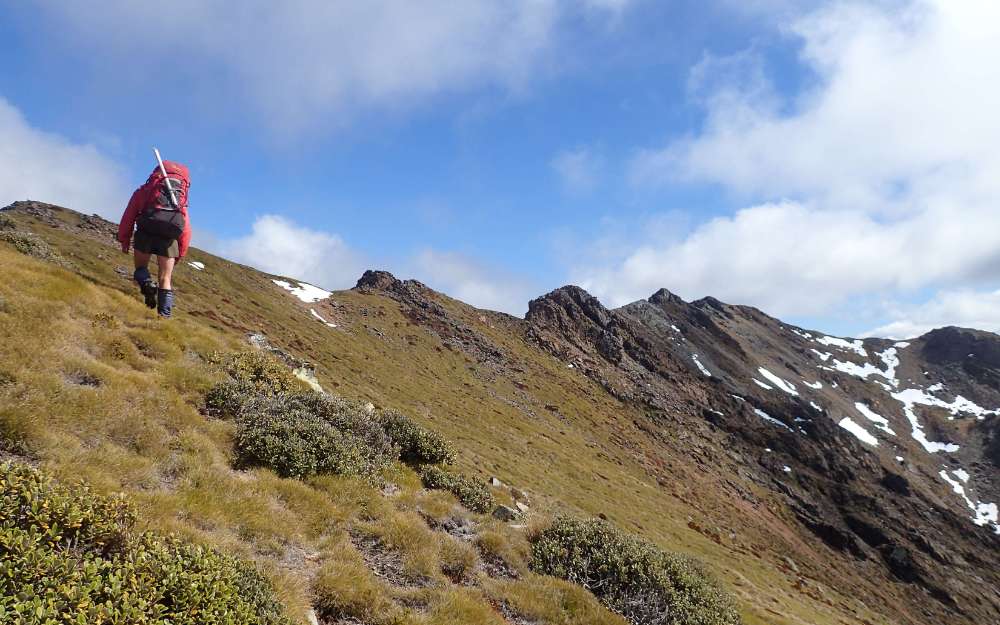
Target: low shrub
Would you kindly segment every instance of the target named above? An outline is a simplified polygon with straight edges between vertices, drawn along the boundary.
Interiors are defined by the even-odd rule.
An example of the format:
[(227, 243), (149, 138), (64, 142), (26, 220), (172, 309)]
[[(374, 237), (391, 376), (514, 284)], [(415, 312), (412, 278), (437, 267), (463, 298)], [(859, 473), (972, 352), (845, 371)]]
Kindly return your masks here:
[(410, 464), (451, 464), (455, 458), (455, 450), (449, 442), (438, 434), (420, 426), (405, 415), (393, 410), (386, 410), (379, 413), (379, 421), (387, 434), (400, 449), (400, 459)]
[(378, 425), (361, 412), (353, 410), (350, 404), (312, 392), (253, 398), (241, 407), (237, 419), (236, 446), (241, 462), (268, 466), (284, 477), (305, 477), (319, 473), (376, 478), (398, 457), (398, 450)]
[(216, 355), (211, 359), (220, 364), (230, 378), (216, 385), (206, 394), (205, 405), (209, 413), (225, 418), (233, 418), (239, 413), (243, 405), (258, 397), (271, 397), (283, 393), (293, 392), (302, 389), (301, 385), (284, 364), (272, 356), (260, 351), (247, 351), (224, 356)]
[(135, 519), (130, 505), (123, 498), (98, 496), (85, 487), (66, 488), (31, 467), (10, 462), (0, 465), (0, 603), (0, 622), (15, 622), (27, 625), (58, 623), (123, 623), (177, 625), (244, 623), (258, 625), (292, 625), (269, 582), (253, 565), (210, 549), (151, 534), (131, 536)]
[(0, 241), (4, 241), (12, 245), (15, 249), (23, 254), (64, 266), (68, 264), (66, 260), (52, 249), (42, 238), (37, 235), (30, 233), (7, 230), (0, 229)]
[(421, 480), (426, 488), (450, 491), (468, 510), (483, 514), (490, 512), (495, 507), (496, 502), (485, 481), (476, 480), (457, 473), (453, 473), (434, 465), (427, 465), (421, 469)]
[(664, 552), (652, 544), (625, 533), (606, 522), (598, 520), (586, 521), (560, 516), (547, 528), (533, 538), (531, 567), (537, 572), (565, 579), (587, 588), (611, 609), (619, 613), (635, 625), (739, 625), (741, 621), (731, 597), (690, 558)]
[(12, 219), (5, 215), (0, 214), (0, 230), (7, 230), (14, 229), (16, 226), (15, 222)]

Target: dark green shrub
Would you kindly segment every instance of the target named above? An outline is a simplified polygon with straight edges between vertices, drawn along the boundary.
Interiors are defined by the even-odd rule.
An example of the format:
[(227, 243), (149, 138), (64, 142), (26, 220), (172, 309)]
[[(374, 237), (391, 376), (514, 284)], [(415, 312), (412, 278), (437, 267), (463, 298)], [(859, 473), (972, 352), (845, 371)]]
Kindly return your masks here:
[(603, 520), (586, 521), (560, 516), (533, 540), (531, 566), (536, 572), (556, 576), (578, 584), (590, 590), (611, 609), (619, 613), (635, 625), (739, 625), (741, 620), (730, 596), (692, 559), (664, 552), (651, 544), (625, 533)]
[(5, 215), (0, 214), (0, 230), (8, 230), (13, 229), (17, 226), (12, 219)]
[(216, 624), (291, 625), (266, 578), (253, 565), (209, 549), (150, 534), (130, 537), (134, 518), (125, 500), (94, 495), (85, 487), (70, 489), (54, 483), (40, 472), (24, 465), (9, 463), (0, 465), (0, 496), (2, 500), (0, 523), (0, 622), (33, 625), (56, 623), (113, 623), (177, 625)]
[(231, 418), (235, 417), (246, 402), (258, 397), (271, 397), (282, 393), (295, 392), (303, 387), (282, 362), (270, 355), (260, 351), (247, 351), (224, 356), (214, 355), (212, 360), (221, 363), (223, 369), (231, 378), (214, 386), (207, 394), (205, 401), (208, 412), (217, 416)]
[(16, 463), (0, 464), (0, 528), (38, 529), (37, 543), (51, 548), (73, 548), (95, 553), (103, 556), (120, 552), (128, 539), (128, 534), (135, 521), (135, 514), (125, 500), (119, 497), (99, 497), (92, 494), (86, 486), (71, 488), (58, 484), (30, 466)]
[(377, 423), (348, 403), (316, 393), (305, 392), (256, 398), (243, 405), (237, 418), (236, 449), (242, 462), (268, 466), (284, 477), (304, 477), (319, 473), (367, 477), (374, 479), (398, 457), (398, 450)]
[(4, 241), (11, 244), (15, 249), (23, 254), (28, 255), (46, 261), (55, 263), (61, 265), (67, 265), (67, 261), (57, 253), (40, 237), (34, 234), (30, 233), (6, 230), (0, 230), (0, 241)]
[(404, 462), (416, 464), (427, 464), (452, 463), (455, 458), (455, 452), (451, 444), (438, 434), (422, 427), (403, 414), (393, 410), (380, 411), (379, 420), (383, 429), (400, 449), (400, 457)]
[(426, 465), (421, 470), (421, 479), (426, 488), (438, 490), (446, 490), (452, 493), (465, 507), (474, 512), (485, 514), (493, 510), (496, 502), (486, 483), (483, 481), (472, 479), (460, 474), (447, 471), (438, 466), (432, 465)]

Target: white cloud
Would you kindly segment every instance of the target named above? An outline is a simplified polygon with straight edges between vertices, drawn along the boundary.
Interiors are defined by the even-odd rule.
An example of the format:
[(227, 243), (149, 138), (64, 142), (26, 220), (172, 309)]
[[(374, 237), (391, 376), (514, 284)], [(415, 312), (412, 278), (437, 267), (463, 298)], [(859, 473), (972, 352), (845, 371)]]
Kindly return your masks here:
[(266, 272), (304, 281), (332, 290), (352, 287), (367, 265), (363, 256), (349, 246), (337, 235), (302, 227), (282, 217), (274, 215), (265, 215), (255, 219), (250, 235), (235, 239), (208, 238), (203, 244), (211, 251), (231, 260), (249, 265)]
[(59, 135), (42, 131), (32, 126), (12, 104), (0, 96), (0, 206), (5, 206), (14, 201), (29, 199), (60, 205), (85, 213), (95, 213), (116, 221), (121, 215), (130, 193), (123, 171), (119, 164), (92, 145), (75, 143)]
[(866, 332), (863, 336), (874, 336), (898, 339), (918, 336), (932, 329), (948, 325), (973, 328), (1000, 333), (1000, 291), (950, 290), (937, 293), (931, 300), (911, 307), (898, 307), (892, 312), (893, 321)]
[(588, 147), (580, 147), (575, 149), (560, 152), (551, 160), (551, 165), (558, 175), (566, 189), (575, 193), (584, 193), (593, 190), (598, 183), (604, 164), (601, 156)]
[[(114, 0), (86, 5), (70, 0), (57, 0), (44, 5), (53, 23), (49, 32), (86, 49), (98, 49), (105, 75), (108, 63), (136, 69), (129, 76), (147, 76), (151, 87), (176, 84), (180, 98), (209, 79), (214, 93), (225, 93), (224, 105), (231, 108), (234, 98), (249, 96), (245, 101), (271, 130), (286, 131), (340, 123), (358, 110), (405, 108), (434, 94), (492, 85), (517, 90), (548, 63), (562, 15), (582, 8), (569, 0), (427, 0), (419, 3), (394, 0), (307, 0), (226, 2), (222, 0), (175, 0), (168, 9), (154, 3)], [(590, 0), (587, 10), (616, 11), (625, 5), (622, 0)]]
[(516, 315), (522, 315), (526, 312), (528, 301), (539, 293), (527, 281), (503, 271), (487, 266), (462, 254), (426, 249), (416, 255), (411, 264), (416, 275), (430, 286), (452, 297), (480, 308), (505, 312)]
[(615, 303), (646, 296), (662, 285), (691, 297), (706, 294), (761, 306), (777, 314), (822, 314), (855, 298), (928, 288), (974, 288), (1000, 268), (1000, 212), (995, 209), (1000, 186), (1000, 66), (1000, 4), (941, 0), (878, 5), (838, 2), (799, 18), (789, 30), (801, 43), (801, 60), (814, 75), (807, 90), (782, 100), (754, 77), (704, 82), (704, 65), (691, 78), (708, 113), (701, 134), (640, 154), (633, 164), (633, 176), (644, 182), (673, 183), (679, 180), (718, 183), (745, 199), (747, 208), (698, 226), (680, 243), (644, 237), (636, 249), (612, 266), (579, 268), (579, 279)]

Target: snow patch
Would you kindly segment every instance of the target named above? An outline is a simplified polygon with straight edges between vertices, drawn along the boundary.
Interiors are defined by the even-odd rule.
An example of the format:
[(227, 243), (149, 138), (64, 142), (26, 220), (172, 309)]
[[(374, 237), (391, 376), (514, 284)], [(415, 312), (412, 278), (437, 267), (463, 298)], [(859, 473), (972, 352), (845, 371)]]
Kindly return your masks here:
[(700, 362), (698, 354), (692, 354), (692, 359), (699, 369), (704, 375), (708, 377), (712, 377), (712, 375), (708, 369)]
[(843, 373), (864, 379), (873, 375), (883, 377), (894, 387), (898, 387), (900, 381), (894, 376), (899, 363), (896, 347), (886, 349), (878, 355), (885, 366), (885, 371), (867, 362), (861, 365), (851, 362), (846, 362), (835, 359), (833, 361), (833, 367), (837, 370)]
[(818, 390), (823, 388), (823, 386), (822, 382), (818, 381), (814, 382), (815, 383), (810, 383), (803, 380), (803, 384), (808, 387), (811, 388)]
[(878, 442), (876, 438), (863, 427), (848, 417), (844, 417), (838, 424), (838, 425), (851, 433), (862, 442), (871, 446), (878, 446)]
[(816, 342), (828, 346), (836, 347), (844, 350), (853, 351), (863, 357), (867, 357), (868, 355), (863, 346), (863, 342), (860, 340), (849, 341), (841, 338), (827, 336), (823, 336), (816, 339)]
[(758, 372), (765, 378), (783, 391), (791, 395), (797, 396), (800, 394), (796, 391), (795, 386), (779, 377), (763, 367), (758, 367)]
[(759, 386), (767, 390), (773, 390), (773, 387), (770, 386), (754, 378), (751, 380)]
[(904, 458), (901, 456), (895, 456), (895, 460), (900, 463), (904, 462)]
[(898, 348), (899, 349), (904, 349), (910, 346), (910, 342), (901, 341), (899, 342), (894, 343), (894, 347)]
[(823, 409), (818, 405), (815, 402), (811, 401), (810, 406), (814, 409), (820, 412), (823, 412)]
[(907, 389), (900, 392), (891, 394), (891, 396), (903, 404), (904, 413), (911, 425), (913, 438), (919, 442), (929, 453), (935, 453), (939, 451), (954, 452), (960, 449), (958, 445), (951, 443), (932, 442), (927, 439), (914, 409), (914, 405), (918, 404), (931, 405), (926, 403), (928, 399), (936, 401), (941, 401), (927, 395), (919, 389)]
[(334, 323), (329, 322), (313, 309), (310, 309), (310, 312), (314, 318), (315, 318), (329, 327), (334, 328), (338, 326)]
[(675, 332), (680, 333), (681, 333), (681, 331), (676, 325), (672, 324), (670, 326)]
[(298, 282), (298, 286), (294, 286), (289, 282), (281, 280), (271, 280), (274, 284), (290, 292), (300, 300), (307, 303), (314, 303), (329, 297), (331, 293), (320, 288), (306, 283)]
[(823, 362), (827, 361), (833, 354), (829, 352), (822, 352), (815, 349), (810, 350), (815, 353)]
[(872, 411), (867, 405), (861, 402), (856, 402), (855, 407), (862, 415), (874, 424), (876, 428), (894, 436), (897, 434), (889, 427), (888, 420)]
[(755, 413), (764, 420), (784, 428), (788, 430), (793, 432), (792, 428), (783, 422), (777, 419), (772, 417), (762, 410), (758, 408), (753, 409)]
[[(938, 475), (951, 487), (953, 492), (961, 497), (973, 512), (972, 520), (975, 525), (980, 526), (993, 525), (996, 534), (1000, 534), (1000, 519), (998, 519), (998, 509), (996, 503), (987, 503), (980, 501), (974, 503), (965, 492), (965, 488), (960, 482), (955, 480), (948, 476), (947, 471), (941, 470)], [(953, 471), (961, 480), (960, 472), (965, 473), (961, 469)], [(963, 482), (967, 480), (967, 474), (965, 474), (966, 478)]]
[(187, 264), (197, 270), (202, 271), (206, 268), (205, 267), (204, 263), (197, 261), (189, 261)]
[(954, 475), (960, 480), (964, 483), (968, 483), (970, 476), (965, 470), (960, 468), (952, 471), (953, 475)]
[(782, 469), (785, 473), (790, 473), (792, 470), (789, 466), (785, 465)]

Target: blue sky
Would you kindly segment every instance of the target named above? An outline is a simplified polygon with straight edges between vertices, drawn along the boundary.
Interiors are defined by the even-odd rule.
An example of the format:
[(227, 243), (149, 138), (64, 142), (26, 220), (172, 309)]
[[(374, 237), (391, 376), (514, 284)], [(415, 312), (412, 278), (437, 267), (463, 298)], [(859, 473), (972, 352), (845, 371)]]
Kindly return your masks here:
[(758, 306), (787, 320), (837, 333), (906, 335), (948, 323), (1000, 329), (1000, 220), (994, 207), (1000, 192), (998, 81), (997, 9), (970, 2), (781, 2), (602, 0), (291, 2), (174, 2), (166, 18), (154, 4), (109, 0), (90, 5), (54, 0), (40, 4), (8, 3), (0, 13), (0, 204), (30, 196), (117, 219), (129, 193), (151, 169), (150, 145), (191, 166), (195, 244), (264, 269), (336, 288), (349, 287), (366, 267), (383, 267), (484, 307), (522, 314), (528, 299), (567, 282), (579, 283), (613, 306), (647, 296), (662, 285), (690, 299), (707, 295)]

